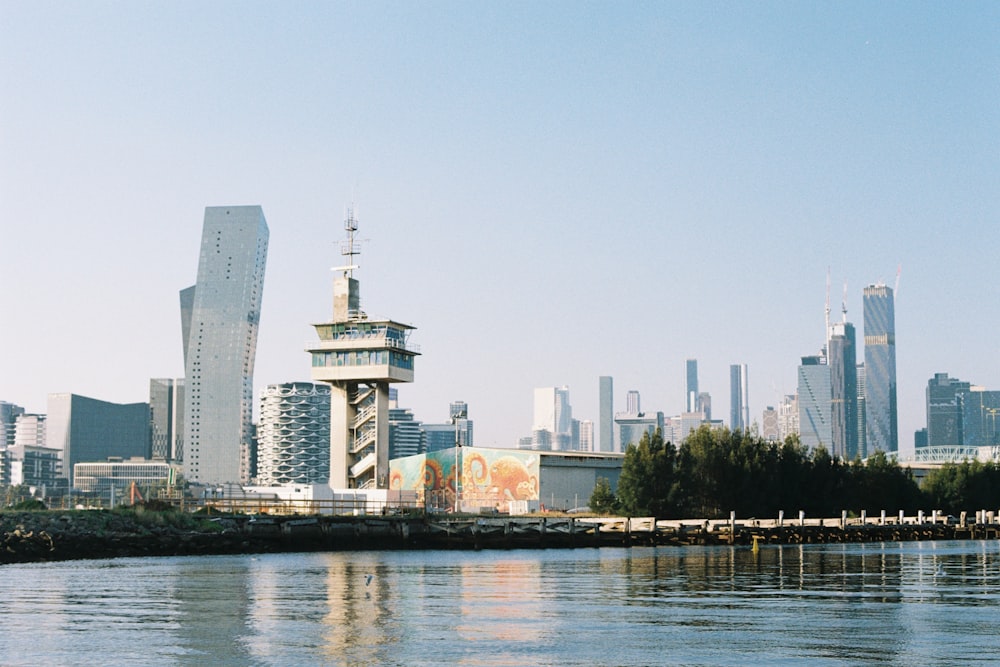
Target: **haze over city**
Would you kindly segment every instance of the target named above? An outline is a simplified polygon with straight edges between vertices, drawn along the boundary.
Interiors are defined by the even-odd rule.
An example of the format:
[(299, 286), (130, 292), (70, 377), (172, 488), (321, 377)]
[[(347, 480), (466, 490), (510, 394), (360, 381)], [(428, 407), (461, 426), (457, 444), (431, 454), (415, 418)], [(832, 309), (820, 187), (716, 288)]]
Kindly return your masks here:
[(880, 280), (895, 285), (900, 451), (912, 452), (914, 431), (925, 424), (924, 389), (937, 371), (1000, 390), (1000, 354), (996, 212), (1000, 203), (1000, 11), (996, 4), (618, 5), (551, 3), (543, 5), (174, 3), (162, 5), (0, 4), (0, 279), (1, 398), (44, 413), (47, 393), (70, 392), (116, 402), (147, 401), (149, 377), (183, 377), (178, 291), (194, 283), (205, 206), (260, 204), (271, 228), (254, 385), (308, 379), (312, 323), (329, 320), (346, 205), (355, 202), (363, 242), (358, 273), (364, 310), (416, 326), (416, 382), (399, 388), (399, 402), (425, 421), (444, 421), (450, 400), (467, 401), (479, 446), (511, 446), (531, 429), (533, 387), (569, 385), (575, 418), (597, 420), (598, 375), (614, 376), (616, 410), (630, 388), (641, 392), (643, 409), (678, 414), (685, 406), (685, 358), (698, 359), (700, 388), (712, 394), (715, 415), (728, 415), (729, 365), (748, 364), (751, 421), (796, 388), (796, 366), (823, 345), (827, 268), (833, 317), (839, 320), (845, 280), (847, 316), (862, 334), (861, 289)]

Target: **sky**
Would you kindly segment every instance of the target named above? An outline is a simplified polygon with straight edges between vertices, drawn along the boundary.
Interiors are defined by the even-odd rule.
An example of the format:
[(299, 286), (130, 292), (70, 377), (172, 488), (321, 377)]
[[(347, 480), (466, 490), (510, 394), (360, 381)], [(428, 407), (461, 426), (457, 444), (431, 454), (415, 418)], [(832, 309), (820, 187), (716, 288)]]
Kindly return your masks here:
[(714, 416), (729, 419), (729, 364), (748, 364), (751, 420), (795, 390), (798, 361), (823, 346), (827, 272), (834, 320), (846, 302), (847, 318), (862, 332), (861, 288), (880, 281), (898, 288), (896, 315), (900, 447), (905, 455), (926, 419), (924, 389), (935, 372), (1000, 390), (1000, 206), (1000, 5), (991, 2), (517, 3), (421, 2), (0, 2), (0, 399), (44, 413), (48, 393), (70, 392), (121, 403), (147, 401), (149, 378), (183, 376), (178, 291), (194, 283), (205, 206), (260, 204), (271, 228), (254, 386), (308, 379), (312, 325), (332, 317), (332, 266), (339, 266), (345, 208), (353, 203), (359, 220), (361, 297), (364, 311), (416, 326), (416, 381), (399, 387), (399, 401), (425, 423), (446, 421), (449, 401), (466, 400), (479, 446), (512, 446), (532, 429), (533, 388), (567, 385), (575, 418), (597, 420), (598, 376), (614, 377), (616, 409), (624, 409), (626, 390), (640, 391), (643, 410), (679, 414), (685, 406), (685, 359), (698, 359), (701, 390), (712, 394)]

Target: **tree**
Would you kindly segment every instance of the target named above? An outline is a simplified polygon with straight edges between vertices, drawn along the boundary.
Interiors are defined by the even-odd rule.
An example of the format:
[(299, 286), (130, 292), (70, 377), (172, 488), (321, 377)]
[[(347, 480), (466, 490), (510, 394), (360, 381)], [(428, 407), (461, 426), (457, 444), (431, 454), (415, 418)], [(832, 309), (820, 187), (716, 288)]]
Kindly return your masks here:
[(599, 477), (597, 480), (589, 501), (589, 507), (591, 511), (598, 513), (609, 513), (614, 510), (617, 504), (617, 498), (611, 487), (609, 480), (605, 477)]
[(673, 495), (675, 487), (676, 451), (672, 443), (664, 442), (661, 431), (657, 428), (652, 435), (644, 433), (638, 445), (630, 443), (627, 447), (618, 484), (619, 509), (624, 513), (633, 516), (642, 515), (660, 517), (671, 517), (675, 506)]

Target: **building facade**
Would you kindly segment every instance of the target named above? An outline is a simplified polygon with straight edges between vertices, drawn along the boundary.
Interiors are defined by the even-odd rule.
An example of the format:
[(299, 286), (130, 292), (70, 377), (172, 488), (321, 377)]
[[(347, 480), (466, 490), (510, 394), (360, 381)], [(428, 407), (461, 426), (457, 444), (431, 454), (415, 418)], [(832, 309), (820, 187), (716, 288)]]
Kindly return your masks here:
[(148, 403), (117, 404), (73, 394), (62, 393), (48, 395), (46, 427), (48, 447), (61, 451), (62, 473), (72, 487), (74, 481), (72, 477), (75, 464), (85, 462), (102, 462), (114, 457), (127, 458), (138, 457), (149, 458), (149, 407)]
[(599, 376), (599, 424), (598, 447), (600, 452), (609, 453), (617, 451), (614, 438), (614, 414), (613, 391), (613, 378), (609, 376)]
[(748, 368), (746, 364), (732, 364), (730, 368), (731, 399), (730, 404), (730, 429), (735, 430), (747, 430), (750, 424), (749, 415), (748, 386)]
[(969, 383), (950, 378), (947, 373), (937, 373), (928, 383), (926, 391), (927, 443), (931, 447), (965, 444), (963, 417), (966, 400), (971, 388)]
[(829, 368), (823, 355), (802, 357), (798, 370), (798, 395), (797, 402), (800, 442), (811, 449), (823, 447), (832, 452), (831, 377)]
[(832, 454), (849, 461), (860, 455), (858, 440), (857, 371), (855, 330), (850, 322), (841, 322), (833, 325), (829, 342), (829, 354), (828, 361), (831, 383), (831, 418)]
[(267, 385), (260, 398), (260, 414), (257, 431), (257, 483), (262, 486), (278, 486), (294, 484), (327, 484), (329, 480), (330, 446), (330, 388), (326, 385), (302, 382)]
[(184, 412), (184, 379), (150, 379), (149, 401), (150, 411), (150, 458), (168, 461), (183, 462)]
[(247, 483), (252, 470), (253, 375), (269, 234), (261, 206), (206, 207), (196, 285), (181, 292), (182, 329), (185, 364), (183, 459), (187, 481), (209, 484)]
[(863, 293), (865, 388), (865, 443), (868, 454), (875, 451), (898, 452), (898, 429), (894, 305), (893, 289), (881, 284), (866, 286)]
[(686, 412), (691, 413), (701, 412), (701, 407), (699, 403), (698, 372), (697, 363), (697, 359), (686, 359)]

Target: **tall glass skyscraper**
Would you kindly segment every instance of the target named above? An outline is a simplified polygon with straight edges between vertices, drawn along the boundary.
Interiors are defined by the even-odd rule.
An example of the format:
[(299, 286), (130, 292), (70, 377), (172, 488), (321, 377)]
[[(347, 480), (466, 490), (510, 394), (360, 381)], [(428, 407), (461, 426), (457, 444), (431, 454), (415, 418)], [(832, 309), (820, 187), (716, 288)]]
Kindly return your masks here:
[(745, 430), (749, 428), (748, 378), (748, 368), (746, 364), (734, 364), (730, 366), (731, 384), (730, 423), (731, 430)]
[(865, 382), (865, 414), (867, 449), (868, 453), (879, 451), (894, 452), (898, 450), (896, 367), (894, 315), (894, 297), (892, 289), (882, 284), (866, 286), (863, 291)]
[(609, 376), (599, 376), (599, 452), (612, 452), (616, 451), (614, 439), (613, 383), (613, 378)]
[(700, 412), (699, 397), (697, 359), (686, 359), (686, 411), (690, 413), (695, 412)]
[(831, 406), (831, 380), (830, 369), (823, 355), (801, 357), (801, 364), (798, 368), (798, 415), (800, 439), (802, 444), (812, 449), (822, 446), (829, 451), (832, 447)]
[(831, 382), (831, 401), (832, 453), (848, 462), (860, 455), (858, 441), (858, 421), (856, 343), (855, 329), (850, 322), (843, 322), (832, 325), (829, 343), (829, 363)]
[(253, 389), (253, 373), (269, 232), (261, 206), (206, 207), (196, 285), (181, 292), (182, 332), (185, 352), (184, 449), (184, 473), (189, 481), (212, 484), (248, 482), (251, 470)]

